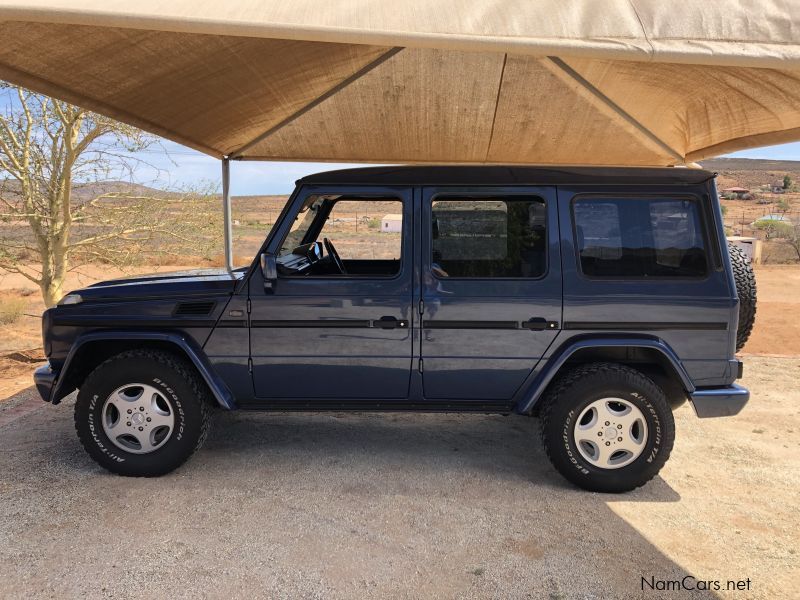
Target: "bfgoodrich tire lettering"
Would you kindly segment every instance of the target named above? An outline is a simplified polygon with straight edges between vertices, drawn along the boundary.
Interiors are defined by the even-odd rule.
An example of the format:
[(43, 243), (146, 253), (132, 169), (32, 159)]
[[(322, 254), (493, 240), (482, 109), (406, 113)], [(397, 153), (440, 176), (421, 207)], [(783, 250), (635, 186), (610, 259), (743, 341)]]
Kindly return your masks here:
[[(552, 464), (568, 480), (587, 490), (603, 492), (625, 492), (645, 484), (659, 472), (668, 458), (674, 442), (675, 430), (673, 415), (662, 390), (651, 380), (639, 371), (623, 365), (608, 363), (594, 363), (577, 367), (558, 379), (550, 388), (543, 400), (540, 414), (542, 439), (545, 451)], [(633, 461), (618, 468), (600, 468), (583, 456), (577, 445), (574, 432), (577, 419), (588, 406), (602, 398), (618, 398), (636, 408), (646, 422), (647, 436), (640, 453)]]
[[(189, 458), (203, 443), (209, 430), (211, 409), (207, 389), (192, 367), (180, 358), (165, 352), (140, 350), (120, 353), (98, 366), (87, 378), (81, 387), (75, 407), (75, 426), (80, 441), (90, 456), (99, 464), (113, 473), (129, 476), (159, 476), (174, 470)], [(107, 398), (119, 388), (137, 383), (152, 386), (168, 404), (174, 419), (173, 428), (168, 439), (151, 452), (145, 454), (129, 452), (110, 439), (102, 424), (102, 411)]]

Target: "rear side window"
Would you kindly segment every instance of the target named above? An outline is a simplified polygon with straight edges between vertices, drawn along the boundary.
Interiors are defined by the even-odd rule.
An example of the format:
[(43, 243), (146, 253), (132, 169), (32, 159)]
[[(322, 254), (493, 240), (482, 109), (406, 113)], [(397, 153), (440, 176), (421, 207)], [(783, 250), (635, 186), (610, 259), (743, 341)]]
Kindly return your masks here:
[(537, 278), (543, 276), (546, 270), (546, 221), (544, 200), (537, 197), (512, 197), (460, 198), (447, 197), (432, 200), (432, 229), (431, 233), (432, 271), (437, 277), (478, 278)]
[(587, 198), (576, 200), (573, 205), (574, 224), (581, 269), (586, 276), (615, 278), (666, 277), (693, 278), (707, 276), (708, 263), (699, 208), (695, 201), (687, 199), (638, 198), (605, 199)]

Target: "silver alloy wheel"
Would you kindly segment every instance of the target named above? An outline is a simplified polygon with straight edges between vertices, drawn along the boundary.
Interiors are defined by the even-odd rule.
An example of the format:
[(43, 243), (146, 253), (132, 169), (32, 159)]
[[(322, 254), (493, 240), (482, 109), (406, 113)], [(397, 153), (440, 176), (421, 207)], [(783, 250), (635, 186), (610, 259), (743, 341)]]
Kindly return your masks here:
[(175, 418), (172, 407), (163, 394), (153, 386), (137, 383), (130, 383), (118, 388), (110, 394), (103, 404), (101, 415), (103, 430), (113, 444), (125, 451), (136, 454), (146, 454), (154, 451), (163, 446), (171, 436), (174, 428)]
[(641, 410), (631, 402), (620, 398), (602, 398), (591, 403), (582, 411), (577, 419), (573, 430), (574, 442), (581, 456), (594, 466), (604, 469), (616, 469), (626, 466), (638, 458), (644, 450), (648, 437), (647, 423)]

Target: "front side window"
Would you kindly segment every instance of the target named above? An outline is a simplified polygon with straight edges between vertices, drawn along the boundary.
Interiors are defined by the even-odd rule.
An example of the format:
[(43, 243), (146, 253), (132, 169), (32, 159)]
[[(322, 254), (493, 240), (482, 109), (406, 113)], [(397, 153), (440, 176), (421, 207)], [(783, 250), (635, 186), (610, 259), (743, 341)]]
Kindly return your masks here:
[(321, 231), (320, 238), (328, 238), (336, 241), (336, 246), (342, 259), (366, 261), (375, 260), (401, 260), (402, 202), (398, 200), (371, 200), (339, 200), (335, 202)]
[(336, 195), (315, 195), (309, 197), (302, 205), (289, 232), (284, 239), (277, 257), (277, 265), (280, 276), (303, 277), (326, 276), (359, 276), (390, 277), (400, 273), (403, 225), (403, 202), (396, 198), (360, 198)]
[(575, 232), (581, 267), (584, 274), (591, 277), (633, 278), (640, 277), (705, 277), (708, 269), (702, 226), (698, 205), (695, 201), (686, 199), (639, 198), (607, 199), (588, 198), (576, 200), (573, 205)]
[(544, 200), (537, 197), (498, 197), (466, 198), (447, 197), (434, 199), (431, 206), (431, 268), (436, 277), (477, 278), (537, 278), (543, 276), (546, 270), (546, 214)]

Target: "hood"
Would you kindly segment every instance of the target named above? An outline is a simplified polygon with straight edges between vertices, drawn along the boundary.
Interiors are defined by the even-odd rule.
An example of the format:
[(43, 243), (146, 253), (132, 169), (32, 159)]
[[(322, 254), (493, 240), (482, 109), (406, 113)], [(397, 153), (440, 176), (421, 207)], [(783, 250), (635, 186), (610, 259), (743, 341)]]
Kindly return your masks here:
[(224, 269), (202, 269), (146, 275), (139, 275), (100, 282), (79, 290), (75, 290), (71, 293), (80, 294), (84, 301), (113, 300), (202, 296), (233, 293), (236, 283), (242, 279), (247, 269), (241, 268), (230, 273)]

